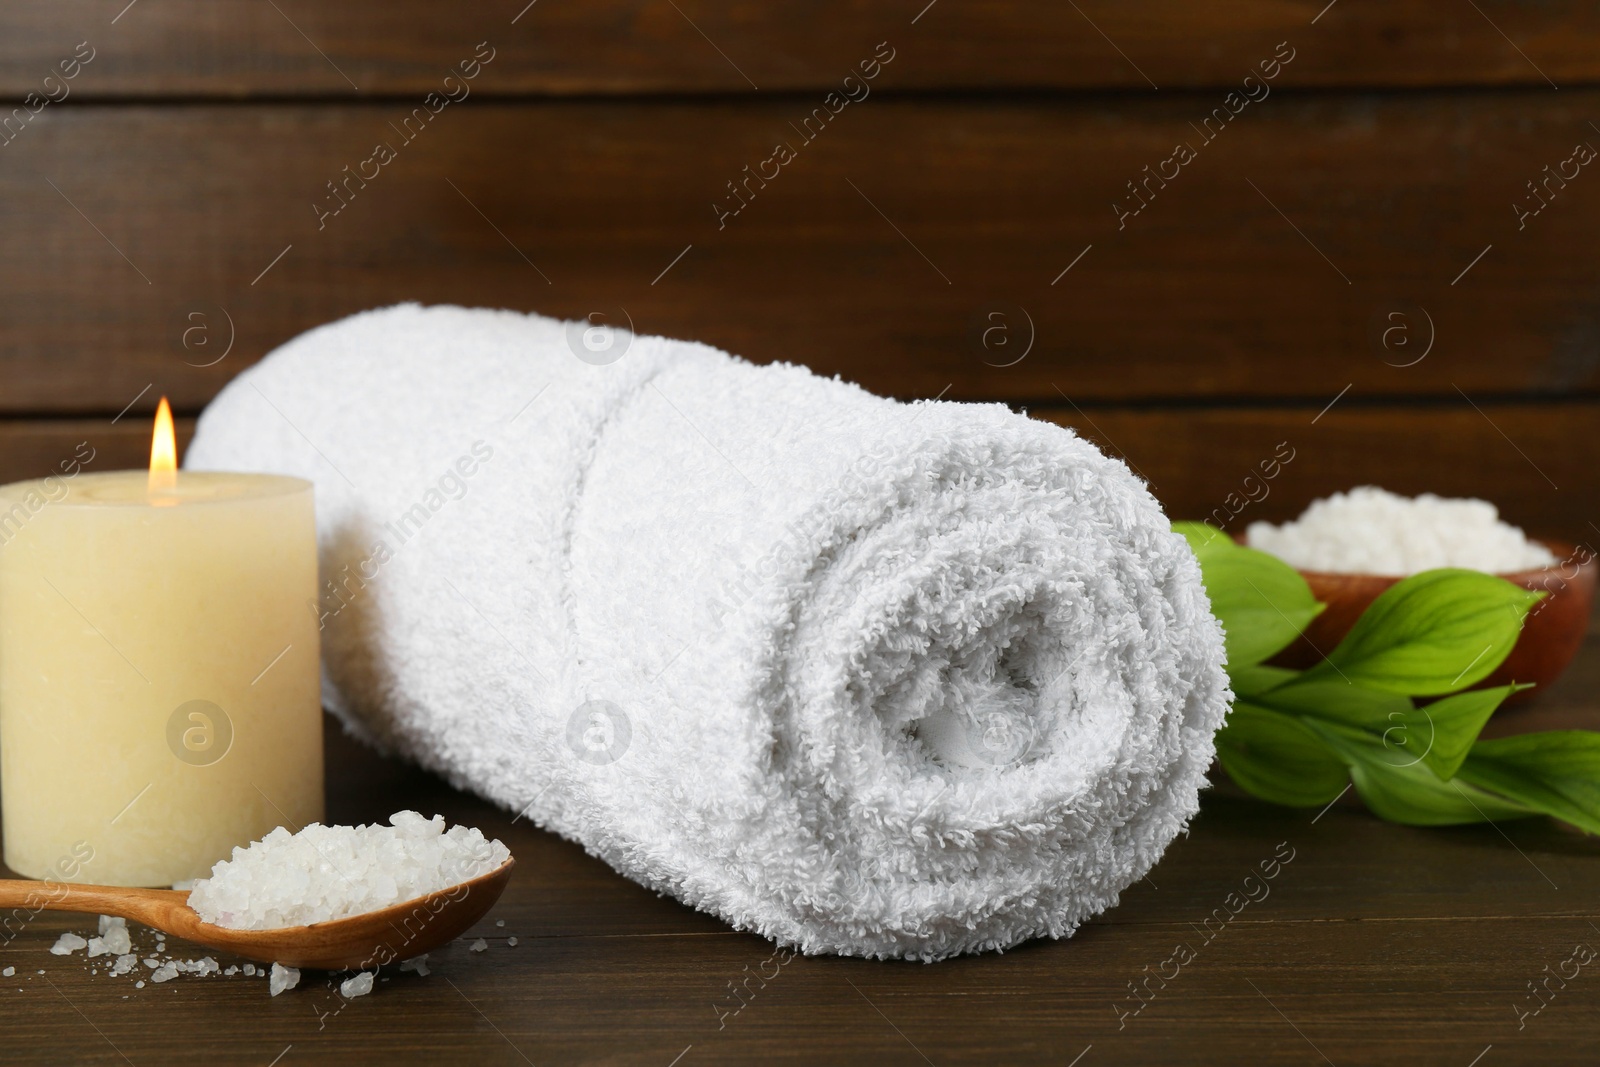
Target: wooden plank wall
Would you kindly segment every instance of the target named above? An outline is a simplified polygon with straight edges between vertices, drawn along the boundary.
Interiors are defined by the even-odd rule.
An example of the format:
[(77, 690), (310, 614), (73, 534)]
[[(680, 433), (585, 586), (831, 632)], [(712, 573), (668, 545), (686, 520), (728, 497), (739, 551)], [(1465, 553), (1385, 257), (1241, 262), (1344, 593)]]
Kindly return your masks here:
[[(1284, 519), (1316, 496), (1357, 483), (1485, 496), (1534, 532), (1600, 542), (1600, 252), (1600, 174), (1587, 165), (1600, 145), (1600, 9), (1586, 3), (1267, 0), (1044, 3), (850, 0), (714, 4), (687, 0), (455, 3), (290, 0), (69, 0), (0, 8), (0, 479), (42, 474), (88, 439), (101, 469), (140, 464), (153, 403), (169, 394), (185, 427), (228, 378), (298, 331), (362, 308), (403, 300), (506, 306), (568, 316), (625, 308), (638, 330), (704, 339), (757, 361), (794, 360), (895, 396), (1003, 401), (1078, 428), (1129, 459), (1176, 515)], [(1294, 455), (1269, 484), (1244, 479), (1285, 448)]]

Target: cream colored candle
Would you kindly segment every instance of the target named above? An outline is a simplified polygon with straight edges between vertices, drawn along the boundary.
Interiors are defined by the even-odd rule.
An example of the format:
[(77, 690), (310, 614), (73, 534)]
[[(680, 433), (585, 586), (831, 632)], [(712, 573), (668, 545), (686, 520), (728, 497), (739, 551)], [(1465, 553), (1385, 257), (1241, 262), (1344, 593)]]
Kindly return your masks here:
[(303, 480), (272, 475), (132, 471), (50, 478), (0, 487), (0, 800), (6, 865), (19, 873), (114, 885), (161, 885), (205, 875), (214, 862), (281, 824), (294, 829), (323, 817), (323, 778), (316, 599), (317, 573), (312, 486)]

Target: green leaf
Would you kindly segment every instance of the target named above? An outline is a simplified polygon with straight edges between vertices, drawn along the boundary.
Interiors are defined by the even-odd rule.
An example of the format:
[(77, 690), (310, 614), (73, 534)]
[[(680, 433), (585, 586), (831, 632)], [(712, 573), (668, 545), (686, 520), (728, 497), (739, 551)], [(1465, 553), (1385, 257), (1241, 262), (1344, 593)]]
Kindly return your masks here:
[(1236, 546), (1232, 539), (1217, 528), (1201, 522), (1182, 521), (1170, 523), (1172, 530), (1185, 537), (1191, 549), (1203, 564), (1208, 554)]
[(1327, 742), (1345, 762), (1359, 795), (1372, 812), (1387, 821), (1420, 826), (1449, 825), (1529, 817), (1538, 813), (1535, 809), (1456, 780), (1441, 781), (1424, 761), (1396, 753), (1366, 731), (1310, 719), (1306, 724)]
[(1337, 723), (1360, 727), (1380, 735), (1394, 726), (1401, 717), (1415, 710), (1409, 697), (1358, 686), (1338, 678), (1320, 679), (1309, 677), (1308, 673), (1256, 696), (1258, 702), (1283, 712), (1311, 716)]
[(1251, 696), (1265, 693), (1300, 677), (1301, 672), (1293, 670), (1262, 665), (1230, 667), (1229, 672), (1231, 686), (1236, 696)]
[(1216, 740), (1218, 758), (1231, 778), (1249, 793), (1271, 802), (1300, 808), (1324, 805), (1342, 793), (1349, 781), (1344, 763), (1314, 734), (1291, 717), (1246, 703), (1236, 702)]
[(1442, 781), (1424, 764), (1393, 768), (1380, 763), (1351, 766), (1351, 776), (1364, 803), (1382, 819), (1402, 824), (1422, 826), (1453, 825), (1526, 818), (1538, 815), (1537, 811), (1455, 780)]
[(1490, 715), (1510, 693), (1527, 686), (1514, 685), (1455, 694), (1417, 709), (1408, 697), (1369, 689), (1336, 680), (1296, 680), (1255, 696), (1259, 703), (1283, 712), (1311, 716), (1331, 722), (1358, 727), (1376, 736), (1378, 743), (1387, 750), (1386, 763), (1407, 764), (1424, 760), (1442, 781), (1452, 778)]
[(1446, 780), (1454, 777), (1490, 716), (1511, 693), (1532, 686), (1514, 684), (1483, 690), (1472, 690), (1449, 696), (1408, 713), (1393, 729), (1404, 732), (1407, 746), (1422, 745), (1424, 759), (1437, 776)]
[(1468, 688), (1496, 669), (1513, 648), (1528, 609), (1543, 595), (1482, 572), (1439, 568), (1406, 578), (1381, 594), (1326, 659), (1305, 673), (1311, 678), (1339, 677), (1356, 684), (1405, 695), (1438, 695)]
[(1223, 625), (1229, 672), (1262, 662), (1286, 647), (1325, 606), (1317, 603), (1299, 572), (1271, 555), (1239, 545), (1221, 531), (1204, 523), (1176, 522), (1171, 528), (1186, 538), (1199, 563), (1213, 612)]
[(1214, 613), (1223, 625), (1229, 670), (1261, 663), (1286, 647), (1324, 607), (1313, 596), (1307, 583), (1292, 567), (1265, 553), (1228, 543), (1227, 548), (1218, 547), (1218, 540), (1199, 553), (1203, 579)]
[(1600, 733), (1577, 730), (1541, 732), (1482, 742), (1474, 746), (1459, 770), (1457, 777), (1501, 794), (1592, 833), (1600, 833)]

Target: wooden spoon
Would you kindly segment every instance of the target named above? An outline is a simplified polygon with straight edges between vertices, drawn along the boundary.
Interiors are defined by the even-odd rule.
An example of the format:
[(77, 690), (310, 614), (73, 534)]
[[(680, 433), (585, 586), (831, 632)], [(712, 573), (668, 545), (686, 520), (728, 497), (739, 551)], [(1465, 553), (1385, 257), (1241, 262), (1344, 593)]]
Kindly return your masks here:
[(228, 928), (207, 923), (189, 906), (187, 891), (96, 886), (25, 880), (0, 880), (0, 907), (93, 913), (124, 917), (209, 948), (261, 962), (331, 970), (370, 969), (437, 949), (468, 929), (488, 912), (508, 884), (515, 859), (508, 859), (499, 869), (441, 891), (364, 914), (309, 925), (256, 930)]

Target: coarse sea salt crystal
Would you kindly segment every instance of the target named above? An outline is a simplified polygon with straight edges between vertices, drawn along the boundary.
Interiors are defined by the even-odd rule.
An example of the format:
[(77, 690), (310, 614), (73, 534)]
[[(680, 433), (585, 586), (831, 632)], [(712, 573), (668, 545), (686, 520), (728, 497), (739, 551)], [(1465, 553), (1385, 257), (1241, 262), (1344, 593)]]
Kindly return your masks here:
[(479, 830), (458, 825), (447, 830), (442, 816), (426, 819), (415, 811), (392, 814), (388, 825), (340, 826), (309, 825), (294, 835), (281, 826), (247, 848), (235, 848), (231, 859), (217, 863), (209, 878), (196, 882), (188, 901), (206, 922), (235, 929), (270, 929), (329, 921), (380, 909), (430, 894), (496, 870), (511, 856), (502, 842), (486, 840)]
[(1558, 560), (1545, 546), (1529, 540), (1521, 529), (1501, 521), (1493, 504), (1479, 499), (1449, 499), (1427, 493), (1412, 499), (1368, 485), (1313, 502), (1297, 520), (1281, 525), (1259, 522), (1248, 526), (1246, 542), (1302, 570), (1332, 573), (1361, 573), (1389, 576), (1404, 576), (1435, 568), (1454, 567), (1503, 574), (1551, 566)]
[(342, 982), (339, 987), (340, 995), (347, 999), (351, 999), (370, 993), (373, 987), (375, 972), (362, 972)]
[(176, 977), (178, 973), (178, 968), (174, 962), (169, 961), (154, 970), (149, 979), (155, 983), (162, 983), (170, 980)]
[(483, 952), (487, 950), (488, 946), (486, 939), (482, 938), (478, 938), (469, 945), (469, 951), (476, 952)]
[[(131, 938), (124, 919), (119, 917), (101, 915), (99, 919), (99, 939), (103, 952), (119, 956), (132, 951)], [(94, 940), (90, 940), (90, 955), (94, 955), (93, 948)]]
[(138, 956), (133, 953), (127, 953), (118, 956), (109, 973), (113, 976), (120, 976), (133, 970), (138, 965)]
[(298, 968), (285, 967), (278, 963), (274, 962), (271, 968), (269, 983), (270, 995), (275, 997), (286, 990), (294, 988), (300, 982), (301, 972)]
[(421, 955), (401, 962), (399, 968), (402, 972), (413, 971), (420, 976), (428, 976), (431, 972), (427, 965), (428, 954)]
[(135, 989), (140, 989), (145, 988), (146, 984), (145, 980), (140, 980), (135, 983)]
[(68, 932), (62, 934), (49, 950), (52, 954), (60, 956), (69, 955), (78, 949), (86, 947), (88, 943), (86, 939), (76, 934)]
[(14, 976), (15, 972), (15, 966), (8, 966), (0, 971), (0, 976), (6, 977), (8, 978)]
[(508, 937), (508, 947), (514, 948), (518, 945), (519, 939), (515, 936)]

